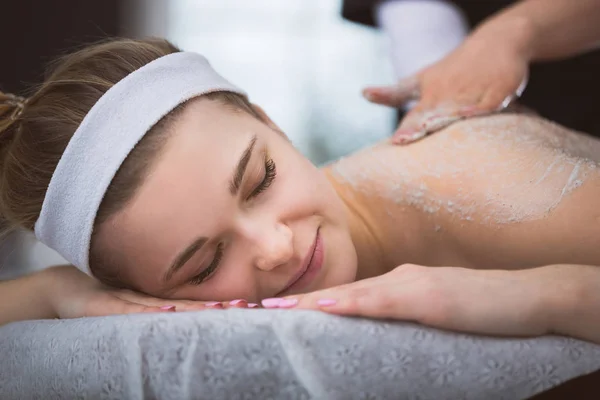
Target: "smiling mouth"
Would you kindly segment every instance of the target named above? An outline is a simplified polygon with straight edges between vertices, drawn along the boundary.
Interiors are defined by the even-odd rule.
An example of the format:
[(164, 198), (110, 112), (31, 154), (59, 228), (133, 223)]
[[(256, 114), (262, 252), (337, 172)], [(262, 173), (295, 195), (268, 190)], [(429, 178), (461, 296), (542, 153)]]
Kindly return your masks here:
[(317, 248), (320, 242), (320, 229), (318, 229), (313, 243), (310, 250), (310, 255), (305, 256), (305, 261), (302, 270), (298, 272), (290, 282), (286, 285), (284, 289), (280, 291), (277, 295), (278, 296), (292, 288), (305, 277), (310, 270), (316, 269), (320, 269), (321, 262), (317, 263), (320, 265), (313, 265), (313, 261), (315, 260), (315, 256)]

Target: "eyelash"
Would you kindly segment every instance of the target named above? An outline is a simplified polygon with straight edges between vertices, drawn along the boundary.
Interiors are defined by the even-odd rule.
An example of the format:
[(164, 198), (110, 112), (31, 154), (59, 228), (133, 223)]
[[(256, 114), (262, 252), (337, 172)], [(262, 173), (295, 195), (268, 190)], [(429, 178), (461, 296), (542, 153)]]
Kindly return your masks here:
[(216, 250), (215, 257), (209, 266), (209, 267), (204, 270), (196, 276), (190, 280), (190, 284), (195, 285), (199, 285), (205, 280), (212, 275), (219, 265), (223, 256), (223, 244), (219, 243)]
[(261, 183), (256, 187), (254, 191), (250, 194), (249, 199), (253, 198), (257, 196), (261, 193), (265, 191), (273, 182), (276, 176), (276, 166), (274, 161), (270, 158), (265, 158), (265, 176)]
[[(276, 176), (276, 165), (272, 158), (267, 158), (265, 161), (265, 176), (261, 182), (250, 195), (249, 199), (256, 197), (267, 189), (273, 182)], [(219, 243), (216, 250), (215, 257), (208, 268), (207, 268), (190, 280), (190, 283), (194, 285), (199, 285), (214, 273), (214, 272), (218, 267), (223, 256), (223, 244)]]

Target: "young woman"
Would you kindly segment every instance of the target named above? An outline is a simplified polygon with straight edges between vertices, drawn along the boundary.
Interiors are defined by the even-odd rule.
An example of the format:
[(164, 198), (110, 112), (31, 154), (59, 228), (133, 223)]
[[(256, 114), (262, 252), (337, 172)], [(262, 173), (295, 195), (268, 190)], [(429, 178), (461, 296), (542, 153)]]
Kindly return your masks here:
[[(600, 342), (600, 253), (595, 239), (600, 236), (600, 210), (595, 202), (600, 194), (600, 142), (531, 115), (501, 114), (462, 121), (429, 138), (404, 148), (382, 143), (318, 170), (302, 156), (258, 106), (251, 105), (239, 91), (222, 82), (179, 103), (134, 141), (114, 176), (106, 174), (123, 145), (114, 130), (126, 140), (157, 104), (177, 90), (186, 91), (187, 65), (166, 75), (154, 67), (179, 51), (167, 42), (119, 40), (93, 46), (66, 57), (27, 102), (6, 95), (2, 112), (1, 213), (11, 225), (35, 231), (38, 237), (70, 255), (77, 267), (109, 286), (104, 286), (72, 267), (55, 268), (17, 280), (0, 283), (0, 322), (31, 318), (65, 317), (171, 309), (200, 309), (234, 299), (233, 306), (262, 302), (265, 307), (314, 308), (336, 313), (411, 320), (448, 329), (502, 335), (538, 335), (552, 332)], [(78, 244), (88, 228), (81, 221), (90, 219), (90, 248)], [(196, 74), (213, 76), (208, 66)]]

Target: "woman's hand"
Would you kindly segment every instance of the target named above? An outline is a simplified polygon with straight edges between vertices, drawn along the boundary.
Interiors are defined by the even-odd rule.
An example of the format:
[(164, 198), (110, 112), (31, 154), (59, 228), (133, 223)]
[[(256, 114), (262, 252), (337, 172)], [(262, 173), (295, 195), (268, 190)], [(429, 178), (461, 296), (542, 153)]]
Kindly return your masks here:
[(51, 268), (43, 272), (45, 274), (48, 300), (57, 318), (72, 318), (137, 313), (186, 311), (233, 307), (248, 307), (248, 302), (240, 301), (230, 303), (190, 301), (162, 299), (153, 297), (127, 290), (110, 288), (104, 285), (71, 266)]
[(529, 271), (477, 270), (449, 267), (425, 267), (414, 265), (403, 265), (386, 274), (345, 285), (302, 295), (293, 296), (283, 299), (263, 299), (263, 307), (270, 308), (316, 309), (335, 314), (412, 321), (431, 326), (445, 329), (492, 335), (540, 335), (549, 333), (549, 323), (546, 309), (548, 289), (554, 287), (544, 279), (539, 279)]
[(394, 107), (400, 107), (411, 101), (417, 101), (416, 105), (409, 111), (394, 134), (392, 140), (395, 144), (405, 144), (415, 141), (460, 119), (494, 112), (506, 107), (519, 91), (523, 91), (526, 80), (530, 58), (524, 38), (526, 36), (521, 26), (515, 26), (512, 32), (507, 32), (508, 27), (504, 24), (501, 31), (492, 26), (474, 33), (459, 47), (443, 59), (411, 77), (391, 86), (366, 88), (363, 93), (369, 101)]

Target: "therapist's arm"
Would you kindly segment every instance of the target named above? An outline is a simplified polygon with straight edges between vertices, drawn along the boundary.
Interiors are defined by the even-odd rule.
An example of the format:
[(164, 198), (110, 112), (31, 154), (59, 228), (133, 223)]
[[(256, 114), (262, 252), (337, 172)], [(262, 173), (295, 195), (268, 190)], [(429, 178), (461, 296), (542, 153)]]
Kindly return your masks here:
[(595, 49), (600, 43), (600, 0), (522, 0), (492, 16), (478, 26), (459, 47), (442, 59), (394, 85), (366, 88), (363, 93), (369, 101), (394, 107), (401, 107), (413, 99), (417, 103), (405, 117), (392, 138), (392, 143), (405, 144), (418, 140), (458, 119), (498, 111), (522, 87), (531, 62), (565, 58)]
[(505, 37), (511, 37), (516, 34), (520, 35), (520, 44), (531, 61), (551, 60), (570, 57), (588, 51), (592, 50), (600, 45), (600, 0), (523, 0), (496, 14), (480, 25), (472, 35), (472, 39), (482, 38), (489, 40), (491, 45), (495, 41), (501, 41)]

